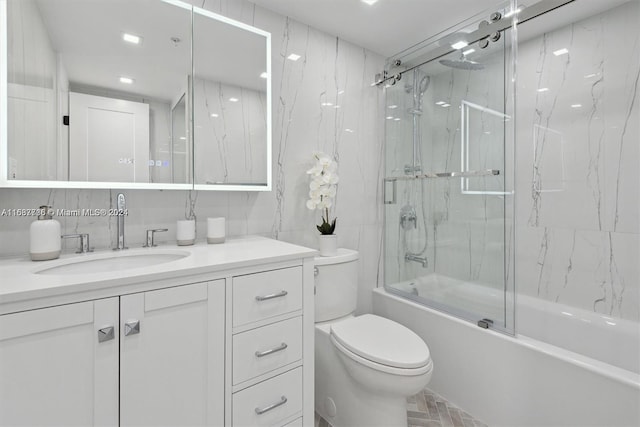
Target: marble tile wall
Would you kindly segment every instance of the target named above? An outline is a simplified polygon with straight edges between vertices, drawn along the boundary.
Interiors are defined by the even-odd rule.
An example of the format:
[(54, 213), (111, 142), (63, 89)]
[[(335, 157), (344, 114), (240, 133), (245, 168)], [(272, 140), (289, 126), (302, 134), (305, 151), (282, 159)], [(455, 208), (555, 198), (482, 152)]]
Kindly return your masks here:
[[(267, 132), (266, 115), (266, 92), (253, 90), (197, 78), (195, 82), (194, 101), (194, 134), (195, 148), (194, 171), (196, 184), (219, 183), (252, 183), (258, 185), (263, 185), (268, 181), (265, 161), (266, 155), (266, 136)], [(230, 97), (235, 97), (235, 102), (228, 101)]]
[[(382, 245), (382, 204), (383, 126), (378, 115), (382, 105), (382, 91), (369, 85), (384, 66), (384, 58), (376, 54), (283, 16), (261, 9), (246, 1), (232, 0), (198, 0), (193, 4), (269, 31), (272, 35), (273, 109), (273, 191), (267, 193), (227, 192), (205, 192), (124, 190), (130, 208), (126, 223), (129, 246), (142, 246), (145, 228), (165, 227), (171, 230), (158, 236), (160, 244), (173, 244), (175, 237), (175, 221), (193, 213), (197, 216), (198, 238), (204, 240), (207, 216), (226, 216), (229, 235), (258, 234), (317, 248), (315, 225), (320, 214), (304, 207), (308, 191), (306, 171), (311, 164), (313, 151), (320, 150), (334, 156), (339, 163), (340, 182), (335, 209), (339, 246), (360, 250), (359, 312), (370, 311), (372, 289), (378, 284)], [(117, 191), (96, 190), (0, 189), (0, 209), (31, 208), (48, 203), (58, 208), (100, 208), (112, 206)], [(106, 248), (114, 244), (115, 222), (111, 217), (62, 217), (63, 233), (88, 232), (96, 248)], [(23, 255), (28, 252), (29, 224), (35, 218), (0, 217), (0, 256)], [(293, 51), (302, 57), (296, 62), (285, 59)]]
[[(555, 30), (521, 44), (518, 52), (517, 169), (517, 282), (519, 292), (621, 318), (640, 321), (640, 193), (637, 188), (640, 181), (640, 125), (638, 83), (640, 72), (640, 37), (636, 26), (640, 17), (640, 3), (631, 1), (616, 8)], [(563, 55), (553, 54), (563, 48), (569, 51)]]

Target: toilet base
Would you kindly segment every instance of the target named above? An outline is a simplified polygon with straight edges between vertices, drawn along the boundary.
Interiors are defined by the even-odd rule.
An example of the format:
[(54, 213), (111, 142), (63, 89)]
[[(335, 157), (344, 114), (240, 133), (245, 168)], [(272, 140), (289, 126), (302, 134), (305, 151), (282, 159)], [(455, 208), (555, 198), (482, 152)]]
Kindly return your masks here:
[(315, 411), (334, 427), (407, 427), (406, 396), (400, 395), (392, 395), (382, 390), (369, 390), (356, 382), (352, 378), (339, 358), (338, 351), (330, 341), (329, 331), (330, 325), (316, 325), (315, 340)]

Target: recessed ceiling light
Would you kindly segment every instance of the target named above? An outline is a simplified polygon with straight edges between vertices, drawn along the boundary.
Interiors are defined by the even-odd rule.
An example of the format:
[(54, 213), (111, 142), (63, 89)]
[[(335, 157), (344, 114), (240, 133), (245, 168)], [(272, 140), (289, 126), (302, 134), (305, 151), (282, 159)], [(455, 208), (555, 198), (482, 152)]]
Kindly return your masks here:
[(437, 104), (435, 105), (442, 105), (447, 103), (443, 101), (439, 101), (435, 103)]
[(324, 102), (320, 104), (323, 106), (333, 106), (333, 104), (329, 102)]
[(216, 113), (212, 113), (209, 115), (213, 118), (216, 118), (220, 116)]
[(387, 120), (391, 120), (395, 118), (392, 116), (387, 116), (386, 118)]
[(552, 53), (556, 56), (558, 56), (570, 53), (569, 52), (568, 49), (564, 48), (557, 50)]
[(371, 6), (377, 2), (379, 0), (360, 0), (364, 3), (370, 6)]
[(334, 106), (332, 107), (336, 109), (340, 108), (340, 105), (336, 105)]
[(134, 79), (128, 77), (124, 77), (122, 75), (119, 79), (120, 82), (126, 84), (132, 84), (134, 81)]
[(178, 139), (182, 140), (186, 140), (186, 137), (181, 137)]
[(578, 108), (582, 107), (582, 104), (572, 104), (571, 107), (574, 108)]
[(402, 119), (398, 118), (395, 118), (392, 120), (396, 121), (400, 121)]
[(393, 104), (394, 105), (389, 105), (388, 108), (390, 109), (394, 109), (398, 107), (397, 105)]
[(450, 104), (447, 103), (440, 105), (445, 108), (448, 107), (450, 107)]
[(464, 41), (459, 41), (451, 45), (452, 48), (457, 50), (458, 49), (464, 48), (464, 47), (468, 46), (468, 43)]
[(539, 92), (544, 92), (549, 91), (549, 88), (543, 87), (545, 88), (540, 88), (536, 90)]
[(355, 131), (353, 130), (348, 128), (344, 130), (346, 131), (345, 132), (353, 133)]
[(260, 77), (266, 79), (268, 76), (267, 72), (262, 72), (260, 75)]
[(238, 98), (232, 97), (228, 99), (230, 100), (228, 101), (233, 102), (238, 102), (239, 100)]
[(585, 75), (584, 78), (586, 79), (594, 77), (598, 76), (597, 75), (596, 73), (590, 73), (592, 74)]
[(476, 49), (470, 49), (466, 50), (462, 52), (465, 56), (470, 54), (476, 51), (474, 50)]
[(343, 90), (339, 90), (338, 93), (338, 95), (344, 94), (345, 91)]
[(142, 39), (138, 36), (131, 34), (127, 33), (123, 33), (122, 37), (124, 41), (134, 44), (140, 44), (141, 40)]
[(286, 58), (292, 61), (296, 61), (301, 58), (301, 56), (294, 53), (292, 53)]

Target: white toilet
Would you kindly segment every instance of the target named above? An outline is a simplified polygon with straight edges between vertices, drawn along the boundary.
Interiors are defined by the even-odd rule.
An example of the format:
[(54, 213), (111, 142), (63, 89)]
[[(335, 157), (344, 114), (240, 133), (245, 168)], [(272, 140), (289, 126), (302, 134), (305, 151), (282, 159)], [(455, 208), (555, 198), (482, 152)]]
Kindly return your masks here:
[(357, 301), (357, 270), (358, 252), (340, 248), (336, 256), (315, 258), (316, 273), (315, 318), (315, 411), (335, 427), (407, 426), (406, 398), (417, 393), (427, 385), (431, 377), (433, 367), (428, 347), (419, 336), (407, 328), (391, 320), (370, 314), (353, 316)]

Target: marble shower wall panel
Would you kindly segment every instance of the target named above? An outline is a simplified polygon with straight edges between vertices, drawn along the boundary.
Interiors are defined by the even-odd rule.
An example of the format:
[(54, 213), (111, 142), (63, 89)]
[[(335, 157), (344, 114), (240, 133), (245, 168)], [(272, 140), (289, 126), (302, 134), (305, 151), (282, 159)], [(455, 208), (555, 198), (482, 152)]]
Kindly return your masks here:
[[(638, 79), (640, 75), (639, 37), (637, 27), (640, 16), (640, 3), (632, 1), (621, 6), (525, 42), (519, 45), (517, 155), (517, 249), (516, 279), (519, 292), (609, 315), (635, 321), (640, 320), (640, 276), (637, 262), (640, 257), (640, 203), (639, 180), (640, 147)], [(568, 54), (554, 55), (561, 48), (568, 49)]]
[[(308, 178), (305, 172), (311, 165), (313, 151), (320, 150), (336, 157), (339, 162), (340, 183), (334, 213), (338, 218), (338, 245), (360, 250), (359, 312), (370, 311), (370, 290), (381, 284), (382, 230), (383, 125), (380, 119), (383, 98), (381, 89), (370, 86), (375, 74), (384, 68), (383, 57), (319, 31), (241, 0), (192, 1), (196, 5), (269, 31), (272, 35), (273, 140), (273, 191), (267, 193), (125, 190), (130, 212), (126, 220), (128, 246), (135, 247), (144, 244), (144, 231), (148, 228), (166, 227), (171, 231), (157, 235), (161, 244), (175, 244), (175, 221), (191, 214), (196, 215), (198, 239), (202, 240), (206, 232), (206, 218), (210, 216), (226, 216), (228, 235), (258, 234), (312, 247), (317, 247), (315, 224), (319, 221), (319, 212), (310, 211), (304, 206), (308, 195)], [(112, 205), (118, 191), (100, 190), (34, 190), (0, 189), (0, 208), (34, 208), (47, 202), (57, 208), (104, 208)], [(66, 217), (61, 219), (64, 233), (88, 232), (95, 247), (102, 250), (113, 244), (115, 232), (115, 218)], [(0, 222), (0, 256), (25, 255), (28, 251), (30, 218), (1, 217)], [(297, 62), (285, 59), (291, 52), (302, 56)]]

